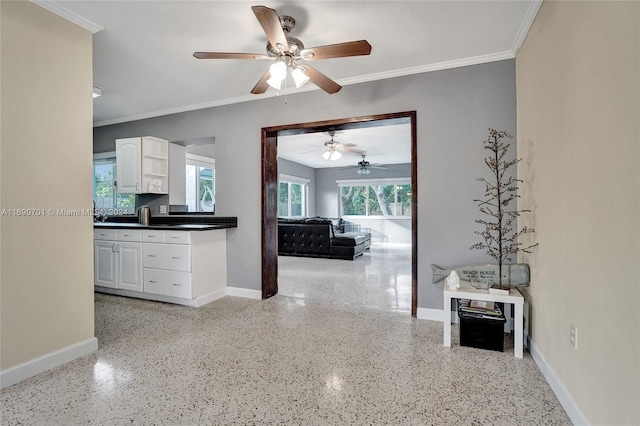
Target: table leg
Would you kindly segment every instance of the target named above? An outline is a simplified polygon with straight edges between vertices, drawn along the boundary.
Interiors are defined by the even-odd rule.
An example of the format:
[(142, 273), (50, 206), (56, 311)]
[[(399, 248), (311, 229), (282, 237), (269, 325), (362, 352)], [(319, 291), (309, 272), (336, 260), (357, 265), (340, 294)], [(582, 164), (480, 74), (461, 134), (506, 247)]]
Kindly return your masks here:
[(523, 358), (523, 304), (515, 304), (514, 323), (514, 331), (513, 335), (514, 343), (514, 356), (518, 358)]
[(443, 312), (444, 318), (443, 317), (444, 329), (444, 347), (451, 347), (451, 297), (445, 296), (444, 299), (444, 308)]
[(506, 319), (506, 321), (504, 327), (504, 331), (505, 333), (509, 333), (513, 330), (513, 326), (512, 322), (511, 315), (512, 304), (508, 303), (503, 303), (504, 309), (504, 315)]

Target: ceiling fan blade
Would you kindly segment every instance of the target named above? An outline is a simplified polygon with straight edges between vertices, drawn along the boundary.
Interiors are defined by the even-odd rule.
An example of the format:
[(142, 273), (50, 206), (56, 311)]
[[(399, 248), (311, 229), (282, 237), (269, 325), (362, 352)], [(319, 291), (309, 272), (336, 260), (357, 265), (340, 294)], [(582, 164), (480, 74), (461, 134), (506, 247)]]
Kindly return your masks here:
[(315, 149), (311, 150), (299, 153), (299, 155), (300, 155), (316, 152), (322, 151), (324, 149)]
[(249, 53), (237, 53), (215, 52), (194, 52), (193, 56), (198, 59), (254, 59), (261, 60), (272, 59), (268, 56), (263, 54)]
[(369, 55), (371, 51), (371, 45), (365, 40), (361, 40), (355, 41), (303, 49), (300, 54), (303, 59), (308, 60), (317, 60), (335, 58), (356, 56)]
[(347, 147), (344, 147), (340, 149), (342, 151), (356, 154), (361, 155), (362, 155), (367, 152), (366, 151), (355, 149)]
[(272, 46), (280, 48), (285, 51), (289, 51), (289, 46), (277, 12), (274, 10), (264, 6), (252, 6), (251, 8), (262, 27), (268, 39)]
[(318, 71), (314, 68), (306, 64), (300, 66), (300, 68), (303, 68), (310, 80), (312, 82), (326, 92), (332, 94), (337, 92), (343, 87), (338, 84), (323, 74)]
[(251, 91), (252, 94), (260, 94), (265, 93), (269, 86), (267, 82), (267, 80), (271, 77), (269, 69), (267, 69), (267, 70), (256, 84), (252, 90)]
[(385, 169), (385, 170), (388, 168), (383, 166), (369, 165), (369, 168), (380, 169)]

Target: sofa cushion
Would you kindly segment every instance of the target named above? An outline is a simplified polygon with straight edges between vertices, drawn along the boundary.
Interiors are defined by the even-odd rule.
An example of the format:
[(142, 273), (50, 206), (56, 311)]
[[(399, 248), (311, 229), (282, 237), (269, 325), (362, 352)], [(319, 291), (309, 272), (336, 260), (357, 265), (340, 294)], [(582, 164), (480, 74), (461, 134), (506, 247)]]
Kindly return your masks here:
[(331, 244), (337, 246), (351, 246), (364, 245), (366, 239), (364, 235), (360, 233), (346, 233), (342, 234), (338, 234), (331, 240)]

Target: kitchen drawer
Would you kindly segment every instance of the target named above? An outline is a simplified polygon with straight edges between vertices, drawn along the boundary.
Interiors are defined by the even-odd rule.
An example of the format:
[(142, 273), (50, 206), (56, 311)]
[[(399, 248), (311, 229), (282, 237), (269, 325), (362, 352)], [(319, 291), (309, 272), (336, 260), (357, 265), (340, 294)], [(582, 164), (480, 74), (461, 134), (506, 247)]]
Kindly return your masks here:
[(147, 268), (152, 268), (190, 272), (191, 268), (190, 255), (190, 246), (186, 245), (160, 244), (146, 243), (143, 246), (143, 266)]
[(146, 230), (142, 230), (142, 242), (163, 243), (164, 241), (164, 231), (160, 230), (154, 230), (144, 229)]
[(116, 234), (117, 229), (112, 229), (105, 228), (101, 229), (94, 229), (94, 239), (97, 240), (108, 240), (115, 241), (117, 233)]
[(171, 244), (190, 244), (190, 232), (186, 231), (164, 231), (164, 242)]
[(144, 243), (142, 249), (143, 253), (142, 258), (143, 268), (155, 268), (164, 269), (163, 262), (165, 256), (164, 245), (163, 244)]
[(162, 269), (190, 272), (191, 268), (190, 255), (190, 246), (186, 245), (169, 244), (165, 244), (162, 249), (163, 251), (163, 256), (162, 260), (163, 264)]
[(142, 241), (142, 230), (136, 229), (138, 230), (124, 229), (117, 229), (116, 232), (117, 237), (117, 241), (129, 241), (138, 242)]
[(168, 271), (155, 269), (144, 268), (144, 292), (175, 297), (191, 299), (191, 274), (187, 272)]

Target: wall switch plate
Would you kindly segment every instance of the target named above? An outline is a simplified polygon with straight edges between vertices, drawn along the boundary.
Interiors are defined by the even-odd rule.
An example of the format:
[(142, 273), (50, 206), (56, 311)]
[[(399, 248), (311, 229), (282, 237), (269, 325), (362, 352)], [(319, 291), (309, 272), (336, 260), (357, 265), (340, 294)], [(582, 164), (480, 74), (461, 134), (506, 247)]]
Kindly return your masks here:
[(167, 214), (167, 205), (160, 205), (160, 213), (163, 214)]
[(578, 343), (577, 326), (571, 324), (570, 333), (570, 344), (576, 349), (578, 348), (577, 343)]

